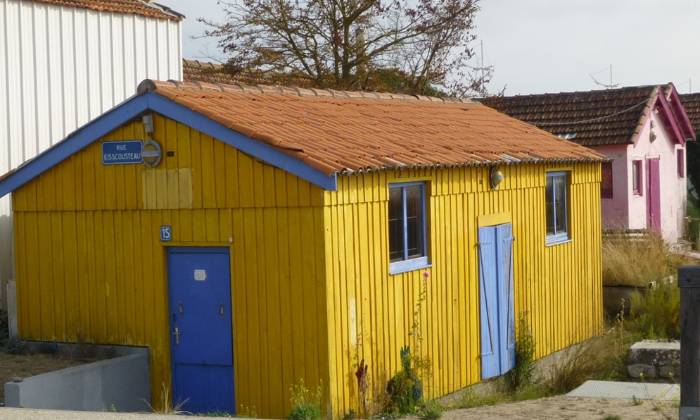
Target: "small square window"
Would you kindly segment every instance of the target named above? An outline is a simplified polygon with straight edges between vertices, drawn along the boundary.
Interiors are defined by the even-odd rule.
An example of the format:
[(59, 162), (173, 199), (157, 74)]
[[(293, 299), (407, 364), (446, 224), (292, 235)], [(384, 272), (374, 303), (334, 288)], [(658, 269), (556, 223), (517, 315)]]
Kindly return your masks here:
[(613, 169), (612, 162), (604, 162), (601, 168), (602, 172), (601, 187), (601, 198), (613, 198)]
[(568, 210), (569, 203), (568, 190), (568, 173), (564, 172), (552, 172), (547, 173), (546, 186), (546, 244), (553, 244), (566, 241), (570, 239), (568, 232), (568, 221), (569, 217)]
[(404, 184), (391, 184), (389, 190), (389, 243), (390, 273), (394, 274), (419, 269), (428, 266), (427, 248), (426, 209), (425, 183), (406, 183)]
[(633, 194), (638, 195), (643, 195), (643, 166), (641, 160), (634, 160), (632, 163), (632, 184)]
[(678, 149), (677, 152), (677, 163), (678, 177), (682, 178), (685, 177), (685, 156), (684, 149)]

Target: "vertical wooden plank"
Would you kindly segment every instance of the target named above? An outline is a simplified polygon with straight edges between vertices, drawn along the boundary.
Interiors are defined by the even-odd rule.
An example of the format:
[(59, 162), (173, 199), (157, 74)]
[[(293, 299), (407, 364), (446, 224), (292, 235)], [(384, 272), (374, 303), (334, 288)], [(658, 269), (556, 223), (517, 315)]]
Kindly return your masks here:
[(231, 147), (224, 147), (225, 158), (226, 176), (227, 181), (226, 188), (226, 206), (229, 208), (235, 208), (239, 207), (239, 190), (238, 183), (239, 185), (238, 162), (238, 151)]
[(66, 332), (66, 301), (64, 249), (62, 242), (62, 221), (60, 212), (51, 212), (49, 215), (50, 231), (51, 251), (51, 257), (50, 262), (52, 270), (52, 284), (54, 323), (55, 327), (54, 334), (58, 340), (67, 341)]
[(77, 337), (83, 337), (84, 341), (92, 341), (92, 337), (90, 333), (90, 298), (91, 300), (90, 288), (91, 274), (88, 269), (88, 254), (87, 250), (90, 245), (90, 241), (87, 236), (86, 219), (89, 215), (83, 211), (75, 213), (76, 247), (75, 256), (76, 260), (78, 291), (78, 307), (76, 308), (80, 316), (78, 320), (77, 333)]
[[(164, 155), (163, 157), (166, 170), (166, 188), (167, 192), (166, 199), (166, 208), (171, 209), (175, 209), (179, 208), (180, 200), (180, 193), (179, 189), (180, 185), (179, 173), (178, 168), (180, 167), (178, 161), (180, 157), (179, 153), (178, 130), (177, 123), (171, 119), (166, 119), (165, 128), (165, 136), (163, 145)], [(168, 156), (172, 154), (174, 156)]]
[(237, 154), (238, 172), (239, 180), (238, 184), (239, 198), (240, 198), (239, 202), (241, 207), (254, 207), (254, 187), (253, 162), (250, 157), (242, 153), (238, 152)]
[(254, 228), (256, 240), (256, 260), (250, 261), (259, 267), (258, 271), (257, 284), (254, 289), (256, 294), (258, 305), (259, 333), (259, 345), (260, 357), (259, 372), (260, 394), (259, 399), (261, 407), (265, 407), (268, 411), (271, 404), (270, 391), (270, 360), (271, 356), (269, 342), (270, 342), (269, 327), (270, 310), (274, 310), (269, 304), (269, 297), (271, 293), (268, 286), (270, 280), (266, 268), (267, 262), (267, 250), (265, 240), (265, 232), (263, 208), (259, 207), (254, 210)]
[(80, 291), (78, 275), (78, 271), (76, 225), (76, 213), (71, 211), (61, 213), (62, 231), (61, 246), (64, 250), (64, 257), (65, 267), (64, 271), (65, 297), (66, 339), (70, 341), (80, 341), (84, 342), (86, 338), (84, 333), (80, 327), (80, 318), (88, 315), (80, 313)]
[(213, 168), (214, 172), (215, 192), (215, 207), (222, 208), (227, 205), (227, 201), (228, 179), (225, 175), (227, 174), (226, 165), (226, 154), (225, 149), (231, 148), (219, 140), (213, 139), (213, 143), (214, 163)]

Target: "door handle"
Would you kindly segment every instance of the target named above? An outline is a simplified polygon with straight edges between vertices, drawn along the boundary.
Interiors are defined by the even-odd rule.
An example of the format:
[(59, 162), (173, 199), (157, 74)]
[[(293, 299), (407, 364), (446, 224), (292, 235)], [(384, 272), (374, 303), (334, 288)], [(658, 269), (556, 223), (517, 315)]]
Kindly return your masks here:
[(178, 345), (180, 344), (180, 334), (181, 334), (178, 327), (175, 327), (173, 334), (173, 335), (175, 338), (175, 344)]

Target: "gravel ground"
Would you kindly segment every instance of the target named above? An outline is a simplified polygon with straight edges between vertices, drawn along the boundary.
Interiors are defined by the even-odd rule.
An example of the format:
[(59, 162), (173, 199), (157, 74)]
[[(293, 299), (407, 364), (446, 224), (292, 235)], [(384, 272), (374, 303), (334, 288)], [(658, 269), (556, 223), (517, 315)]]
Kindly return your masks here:
[(84, 362), (81, 361), (59, 356), (39, 354), (31, 355), (14, 355), (0, 352), (0, 402), (4, 401), (4, 388), (3, 384), (10, 381), (14, 378), (24, 378), (77, 365)]
[(503, 418), (510, 420), (533, 419), (587, 419), (643, 420), (678, 419), (678, 403), (676, 402), (615, 400), (611, 399), (597, 399), (559, 396), (549, 398), (465, 409), (459, 409), (444, 412), (442, 418), (446, 420), (456, 419), (473, 420)]

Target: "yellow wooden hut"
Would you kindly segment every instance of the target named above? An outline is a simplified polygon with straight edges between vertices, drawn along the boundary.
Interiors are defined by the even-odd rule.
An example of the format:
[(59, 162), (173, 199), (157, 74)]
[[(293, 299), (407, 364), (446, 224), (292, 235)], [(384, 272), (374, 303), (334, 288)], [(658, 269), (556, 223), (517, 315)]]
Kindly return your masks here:
[(0, 179), (0, 196), (12, 193), (19, 332), (27, 340), (148, 346), (154, 404), (165, 388), (191, 412), (250, 410), (269, 418), (288, 414), (290, 387), (302, 379), (309, 388), (320, 386), (328, 416), (339, 417), (360, 406), (356, 370), (362, 360), (368, 367), (369, 399), (378, 400), (390, 377), (400, 369), (400, 348), (408, 345), (415, 356), (431, 362), (424, 380), (426, 398), (434, 398), (503, 373), (512, 367), (516, 320), (522, 315), (532, 330), (539, 358), (597, 334), (602, 326), (601, 284), (600, 155), (474, 102), (386, 94), (144, 81), (137, 95), (86, 125), (49, 150)]

